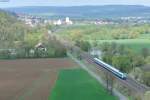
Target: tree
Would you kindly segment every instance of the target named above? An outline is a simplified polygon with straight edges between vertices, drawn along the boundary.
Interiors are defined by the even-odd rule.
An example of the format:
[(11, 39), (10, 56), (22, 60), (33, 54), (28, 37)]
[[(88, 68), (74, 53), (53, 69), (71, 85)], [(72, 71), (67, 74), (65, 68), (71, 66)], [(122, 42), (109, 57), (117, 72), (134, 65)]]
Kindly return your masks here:
[(138, 37), (140, 33), (136, 31), (132, 31), (134, 32), (129, 32), (128, 38), (130, 39), (134, 39)]
[(78, 40), (77, 40), (75, 44), (75, 45), (79, 47), (84, 51), (89, 51), (90, 47), (91, 49), (91, 44), (87, 41), (80, 40), (82, 41)]
[(149, 56), (149, 49), (147, 48), (143, 48), (141, 53), (144, 58), (147, 58), (145, 57)]
[(95, 39), (93, 43), (93, 47), (97, 47), (98, 45), (98, 41)]
[(73, 39), (72, 40), (76, 41), (77, 40), (81, 40), (83, 37), (82, 31), (80, 30), (79, 30), (75, 29), (77, 30), (72, 30), (71, 32), (71, 36), (69, 36)]
[(112, 64), (112, 57), (114, 57), (108, 54), (106, 56), (106, 54), (102, 56), (103, 61), (109, 64)]
[(145, 64), (149, 64), (150, 66), (150, 56), (149, 56), (145, 58)]
[(139, 68), (138, 67), (136, 68), (130, 73), (131, 77), (132, 77), (140, 82), (142, 82), (143, 78), (142, 80), (143, 71)]
[(103, 52), (108, 52), (110, 47), (110, 44), (108, 42), (104, 42), (101, 46), (102, 53)]
[(131, 68), (131, 65), (129, 57), (125, 56), (114, 56), (112, 59), (112, 65), (116, 67), (120, 70), (124, 72), (129, 72)]
[(120, 55), (126, 55), (127, 53), (126, 49), (124, 45), (119, 45), (117, 51)]
[(132, 65), (135, 67), (140, 67), (144, 65), (145, 64), (144, 59), (141, 55), (136, 55), (131, 58), (132, 60)]
[(117, 53), (118, 46), (117, 43), (113, 42), (111, 44), (110, 52), (111, 50), (113, 55)]
[(147, 84), (145, 85), (150, 86), (150, 72), (144, 72), (142, 77), (143, 79), (144, 84)]
[(144, 95), (144, 100), (149, 100), (150, 98), (150, 91), (147, 91)]

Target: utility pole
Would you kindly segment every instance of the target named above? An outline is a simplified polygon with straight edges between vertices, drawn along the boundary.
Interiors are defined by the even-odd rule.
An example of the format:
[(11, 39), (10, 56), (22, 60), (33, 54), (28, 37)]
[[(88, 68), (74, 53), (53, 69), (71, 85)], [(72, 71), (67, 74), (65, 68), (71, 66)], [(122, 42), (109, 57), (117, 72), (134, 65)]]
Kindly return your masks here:
[(110, 82), (111, 80), (110, 85), (111, 85), (110, 90), (111, 96), (113, 93), (113, 89), (114, 77), (112, 76), (110, 76)]
[(108, 72), (106, 72), (106, 79), (107, 91), (109, 91), (109, 83)]
[(108, 92), (112, 95), (113, 93), (113, 89), (114, 77), (108, 72), (106, 72), (106, 83)]

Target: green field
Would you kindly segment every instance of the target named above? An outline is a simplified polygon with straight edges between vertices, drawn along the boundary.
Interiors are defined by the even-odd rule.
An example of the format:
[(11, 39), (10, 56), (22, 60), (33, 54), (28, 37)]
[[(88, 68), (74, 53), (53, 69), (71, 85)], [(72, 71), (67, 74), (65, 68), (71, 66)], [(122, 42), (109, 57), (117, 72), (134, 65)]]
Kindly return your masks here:
[(108, 93), (95, 79), (91, 77), (88, 73), (81, 69), (72, 69), (70, 70), (61, 70), (59, 74), (58, 79), (56, 82), (55, 87), (53, 89), (52, 93), (49, 97), (49, 100), (117, 100), (117, 98), (113, 96), (108, 94)]
[[(150, 39), (121, 39), (119, 40), (100, 40), (96, 41), (98, 42), (98, 44), (106, 43), (104, 42), (110, 43), (114, 42), (115, 43), (123, 45), (126, 47), (130, 48), (136, 52), (141, 52), (142, 48), (146, 48), (150, 49)], [(90, 42), (92, 43), (92, 39)]]
[[(74, 40), (79, 40), (79, 39), (88, 41), (92, 44), (94, 42), (98, 42), (96, 43), (101, 44), (105, 42), (110, 42), (108, 43), (116, 42), (117, 44), (121, 44), (132, 49), (134, 51), (138, 53), (141, 52), (142, 48), (146, 48), (150, 49), (150, 25), (146, 25), (148, 24), (133, 26), (135, 25), (122, 25), (118, 24), (120, 25), (100, 25), (102, 26), (94, 25), (84, 25), (74, 26), (63, 28), (63, 30), (59, 32), (57, 32), (61, 37), (68, 38)], [(100, 44), (99, 47), (101, 46)]]

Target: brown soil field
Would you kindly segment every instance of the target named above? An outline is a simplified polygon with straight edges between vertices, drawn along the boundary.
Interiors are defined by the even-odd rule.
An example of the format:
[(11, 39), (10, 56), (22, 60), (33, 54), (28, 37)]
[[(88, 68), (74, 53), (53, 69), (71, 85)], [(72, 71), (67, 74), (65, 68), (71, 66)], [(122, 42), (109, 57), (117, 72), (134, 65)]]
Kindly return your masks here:
[(14, 60), (0, 60), (0, 100), (47, 100), (51, 90), (54, 85), (55, 81), (57, 77), (57, 74), (60, 69), (67, 68), (72, 68), (76, 66), (77, 66), (72, 60), (65, 58), (63, 59), (32, 59)]

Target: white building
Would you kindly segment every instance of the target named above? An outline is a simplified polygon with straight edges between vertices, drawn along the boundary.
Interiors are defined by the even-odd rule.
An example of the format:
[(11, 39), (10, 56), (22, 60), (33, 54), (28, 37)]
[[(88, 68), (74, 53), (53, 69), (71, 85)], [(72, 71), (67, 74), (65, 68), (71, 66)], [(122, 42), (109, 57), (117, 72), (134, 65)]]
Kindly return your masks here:
[(70, 19), (69, 17), (66, 17), (65, 23), (68, 25), (72, 25), (73, 23)]
[(90, 54), (94, 56), (98, 56), (97, 57), (101, 58), (102, 54), (102, 53), (99, 49), (95, 48), (93, 48), (90, 50)]
[(70, 21), (69, 17), (66, 17), (66, 23), (69, 23)]
[(56, 21), (55, 20), (53, 24), (56, 25), (62, 25), (62, 21), (60, 19)]

